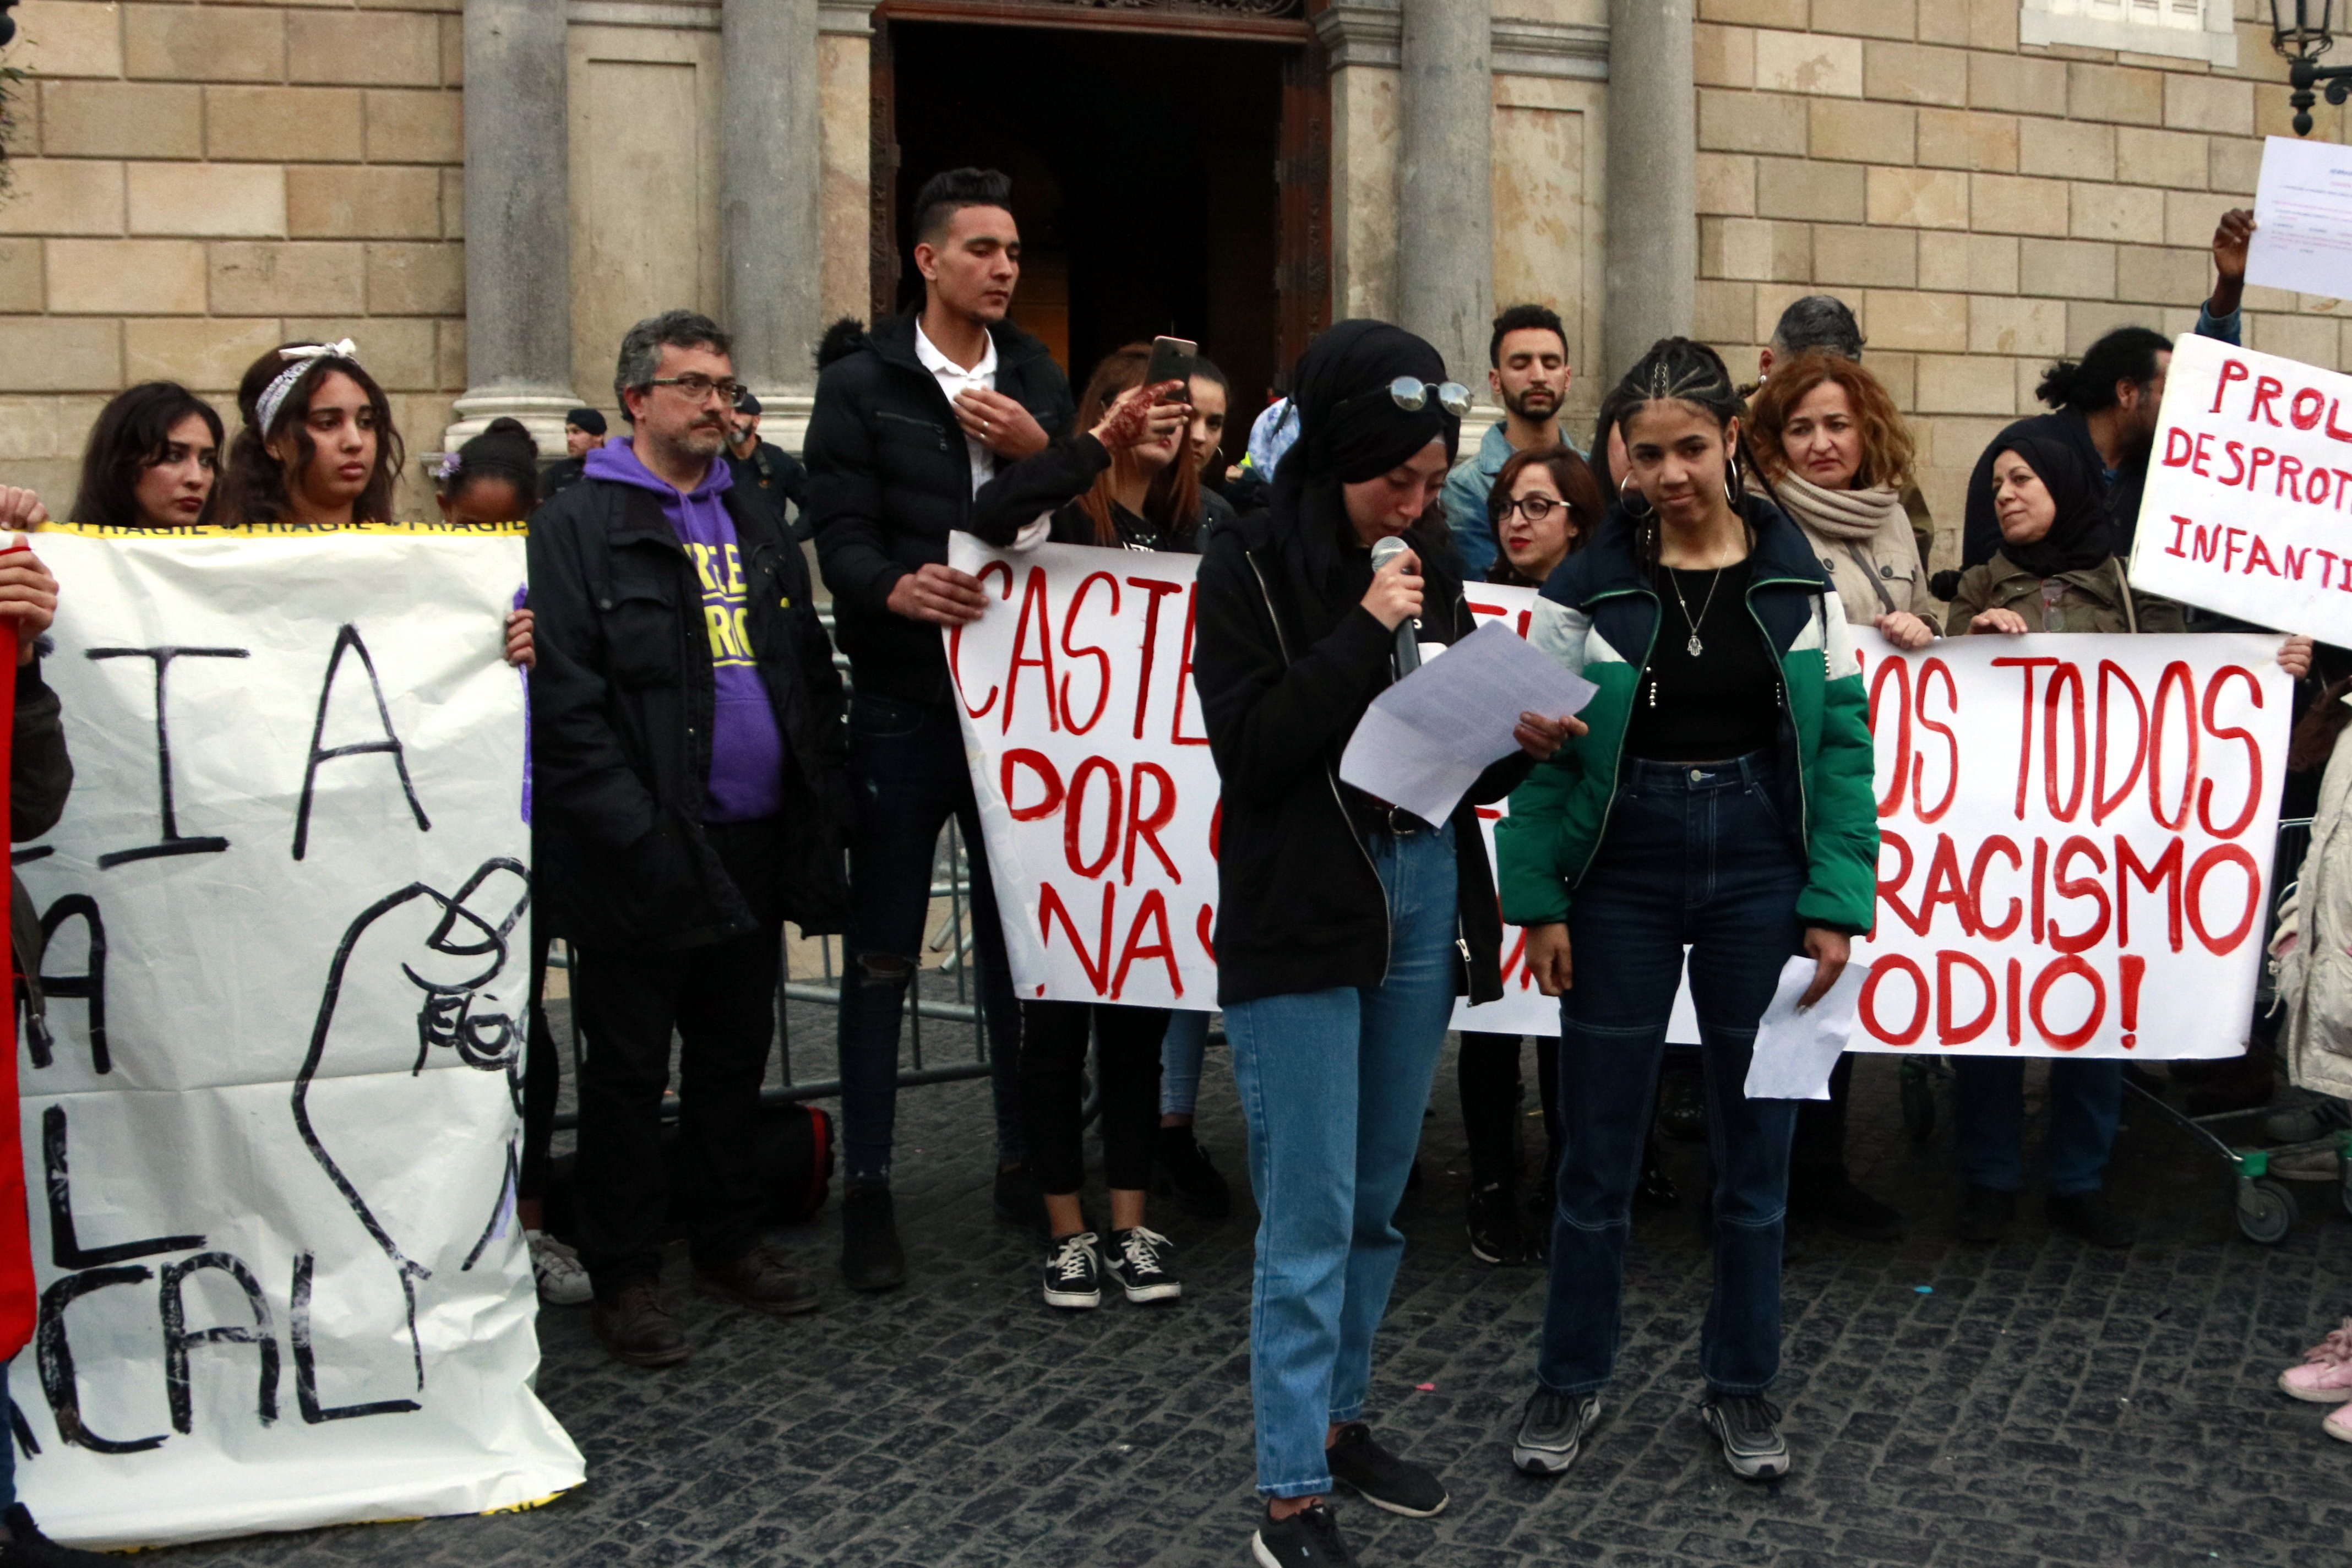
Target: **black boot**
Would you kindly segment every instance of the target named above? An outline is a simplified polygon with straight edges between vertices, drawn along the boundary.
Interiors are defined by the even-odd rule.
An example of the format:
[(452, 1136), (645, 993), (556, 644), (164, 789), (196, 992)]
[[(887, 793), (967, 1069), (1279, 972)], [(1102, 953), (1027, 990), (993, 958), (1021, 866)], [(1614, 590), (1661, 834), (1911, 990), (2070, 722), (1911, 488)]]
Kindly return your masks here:
[(1221, 1219), (1230, 1215), (1232, 1204), (1230, 1189), (1225, 1177), (1216, 1169), (1207, 1151), (1197, 1142), (1192, 1123), (1162, 1126), (1158, 1130), (1154, 1159), (1154, 1188), (1160, 1195), (1176, 1197), (1188, 1212), (1203, 1218)]
[(847, 1188), (843, 1204), (843, 1271), (845, 1283), (855, 1290), (876, 1291), (901, 1286), (906, 1279), (904, 1253), (896, 1233), (892, 1193), (886, 1184), (863, 1184)]

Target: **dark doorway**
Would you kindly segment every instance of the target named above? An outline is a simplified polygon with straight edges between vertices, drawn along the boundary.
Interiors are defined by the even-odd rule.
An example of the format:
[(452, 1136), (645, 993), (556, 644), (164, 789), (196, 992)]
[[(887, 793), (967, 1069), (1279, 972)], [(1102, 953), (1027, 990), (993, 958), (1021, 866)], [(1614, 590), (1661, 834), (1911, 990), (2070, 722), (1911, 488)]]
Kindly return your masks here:
[[(911, 262), (910, 204), (924, 180), (940, 169), (968, 164), (1001, 168), (1012, 176), (1024, 257), (1013, 319), (1050, 345), (1077, 391), (1099, 357), (1122, 343), (1166, 332), (1197, 340), (1234, 383), (1225, 461), (1238, 460), (1248, 420), (1264, 405), (1283, 362), (1286, 314), (1276, 273), (1283, 256), (1285, 79), (1299, 77), (1298, 47), (1103, 31), (896, 21), (877, 54), (877, 106), (895, 132), (895, 169), (879, 165), (877, 308), (919, 304), (921, 281)], [(1293, 269), (1328, 292), (1327, 268)]]

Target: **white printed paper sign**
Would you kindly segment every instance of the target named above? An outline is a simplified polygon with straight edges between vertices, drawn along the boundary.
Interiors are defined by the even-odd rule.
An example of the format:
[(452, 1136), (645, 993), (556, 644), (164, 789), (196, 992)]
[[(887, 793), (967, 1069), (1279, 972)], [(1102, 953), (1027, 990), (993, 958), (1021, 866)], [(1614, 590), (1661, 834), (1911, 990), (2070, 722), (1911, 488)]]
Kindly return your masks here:
[(1853, 1049), (1939, 1049), (1964, 1053), (2174, 1058), (2239, 1055), (2250, 1024), (2263, 938), (2292, 690), (2271, 636), (1969, 636), (1904, 654), (1867, 631), (1858, 634), (1872, 710), (1881, 846), (1875, 930), (1853, 953), (1873, 967), (1860, 996)]
[(524, 1505), (580, 1483), (582, 1458), (535, 1395), (535, 1292), (513, 1202), (529, 976), (524, 678), (501, 661), (502, 620), (524, 578), (520, 532), (397, 527), (325, 533), (137, 537), (53, 529), (33, 541), (62, 587), (47, 680), (59, 693), (77, 779), (62, 824), (15, 855), (50, 940), (43, 968), (54, 1043), (20, 1045), (21, 1119), (40, 1309), (35, 1342), (12, 1363), (10, 1389), (37, 1453), (19, 1460), (18, 1489), (54, 1537), (110, 1547)]
[(2137, 588), (2252, 622), (2340, 644), (2352, 643), (2352, 378), (2198, 336), (2180, 338), (2173, 353), (2134, 541), (2129, 578)]
[[(1873, 713), (1881, 840), (1876, 931), (1853, 948), (1872, 966), (1853, 1048), (1987, 1054), (2214, 1057), (2241, 1051), (2258, 974), (2291, 693), (2271, 636), (1963, 637), (1906, 655), (1858, 629)], [(979, 576), (996, 604), (947, 642), (1017, 991), (1024, 996), (1213, 1008), (1217, 776), (1191, 685), (1194, 557), (1056, 546), (1000, 553), (957, 534), (950, 562)], [(1502, 1000), (1474, 1008), (1457, 1001), (1454, 1027), (1503, 1034), (1558, 1034), (1559, 1005), (1534, 986), (1518, 927), (1504, 929)], [(1465, 594), (1474, 616), (1526, 635), (1534, 591), (1475, 584)], [(1501, 804), (1478, 808), (1491, 858)], [(1681, 1010), (1669, 1038), (1696, 1041), (1696, 1016)]]

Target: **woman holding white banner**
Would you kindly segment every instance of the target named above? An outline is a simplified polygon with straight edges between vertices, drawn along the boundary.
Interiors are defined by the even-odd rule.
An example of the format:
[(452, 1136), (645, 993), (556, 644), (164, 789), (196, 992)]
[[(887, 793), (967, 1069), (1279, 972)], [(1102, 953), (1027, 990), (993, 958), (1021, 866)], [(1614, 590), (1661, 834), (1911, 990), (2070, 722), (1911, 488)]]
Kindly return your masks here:
[(1699, 1024), (1712, 1164), (1715, 1289), (1701, 1338), (1705, 1420), (1736, 1475), (1758, 1480), (1785, 1476), (1791, 1461), (1767, 1391), (1779, 1372), (1780, 1266), (1794, 1103), (1746, 1098), (1745, 1087), (1758, 1024), (1795, 953), (1812, 960), (1806, 1005), (1828, 993), (1874, 913), (1877, 835), (1866, 700), (1846, 617), (1804, 535), (1773, 505), (1742, 492), (1737, 458), (1742, 405), (1721, 359), (1703, 344), (1672, 338), (1659, 342), (1627, 376), (1622, 419), (1632, 482), (1593, 543), (1554, 573), (1539, 597), (1529, 640), (1600, 688), (1585, 712), (1591, 730), (1516, 793), (1497, 836), (1505, 918), (1527, 928), (1527, 964), (1545, 994), (1562, 996), (1561, 1105), (1566, 1130), (1538, 1378), (1514, 1441), (1513, 1461), (1528, 1474), (1559, 1475), (1574, 1463), (1598, 1419), (1616, 1353), (1630, 1209), (1685, 948)]
[[(1134, 1303), (1171, 1302), (1182, 1295), (1168, 1238), (1145, 1225), (1146, 1198), (1158, 1137), (1161, 1042), (1169, 1010), (1097, 1003), (1022, 1000), (1021, 1100), (1033, 1170), (1043, 1195), (1049, 1234), (1042, 1298), (1051, 1307), (1078, 1310), (1099, 1306), (1108, 1281)], [(1002, 549), (1051, 542), (1143, 551), (1194, 551), (1201, 513), (1198, 466), (1192, 457), (1182, 382), (1143, 385), (1151, 346), (1132, 343), (1108, 354), (1089, 378), (1076, 413), (1085, 432), (1002, 469), (973, 497), (972, 532)], [(1090, 1031), (1097, 1046), (1105, 1173), (1112, 1217), (1107, 1245), (1083, 1216), (1083, 1083)]]
[[(1872, 626), (1899, 648), (1917, 649), (1934, 640), (1940, 609), (1931, 592), (1903, 495), (1913, 486), (1913, 444), (1894, 399), (1869, 369), (1845, 354), (1814, 348), (1780, 361), (1750, 402), (1748, 454), (1759, 489), (1801, 528), (1838, 594), (1850, 626)], [(1820, 1221), (1857, 1240), (1894, 1240), (1902, 1233), (1902, 1214), (1855, 1185), (1846, 1169), (1844, 1149), (1854, 1058), (1842, 1056), (1830, 1079), (1829, 1100), (1801, 1104), (1791, 1160), (1790, 1207), (1792, 1219)]]
[[(1525, 755), (1489, 767), (1443, 824), (1427, 822), (1338, 782), (1339, 759), (1372, 699), (1391, 683), (1401, 627), (1423, 642), (1453, 643), (1475, 629), (1438, 500), (1470, 398), (1427, 342), (1383, 322), (1353, 320), (1328, 328), (1301, 359), (1293, 396), (1302, 435), (1276, 468), (1268, 512), (1248, 514), (1210, 537), (1198, 577), (1195, 681), (1223, 789), (1216, 946), (1221, 1002), (1248, 1130), (1251, 1180), (1259, 1203), (1251, 1338), (1257, 1483), (1269, 1506), (1252, 1547), (1260, 1568), (1313, 1568), (1350, 1560), (1324, 1498), (1337, 1479), (1388, 1511), (1429, 1518), (1449, 1501), (1439, 1478), (1381, 1447), (1364, 1423), (1373, 1335), (1385, 1310), (1405, 1239), (1395, 1225), (1454, 997), (1499, 998), (1501, 926), (1474, 804), (1498, 799), (1526, 773)], [(1528, 755), (1549, 756), (1579, 723), (1523, 713), (1514, 737)], [(1371, 546), (1396, 537), (1409, 546), (1375, 570)]]
[[(1967, 570), (1954, 596), (1947, 630), (1957, 635), (2180, 633), (2187, 629), (2179, 605), (2131, 588), (2101, 478), (2072, 444), (2055, 437), (2006, 432), (1989, 460), (2000, 543), (1990, 560)], [(2129, 1247), (2132, 1229), (2103, 1198), (2104, 1179), (2121, 1113), (2124, 1063), (2065, 1058), (2050, 1065), (2047, 1213), (2052, 1222), (2099, 1247)], [(1967, 1188), (1957, 1227), (1963, 1240), (1988, 1245), (2004, 1239), (2014, 1219), (2021, 1173), (2023, 1062), (2012, 1058), (1963, 1056), (1957, 1059), (1956, 1130)], [(2280, 666), (2297, 680), (2308, 672), (2312, 644), (2308, 637), (2290, 637), (2278, 654)]]

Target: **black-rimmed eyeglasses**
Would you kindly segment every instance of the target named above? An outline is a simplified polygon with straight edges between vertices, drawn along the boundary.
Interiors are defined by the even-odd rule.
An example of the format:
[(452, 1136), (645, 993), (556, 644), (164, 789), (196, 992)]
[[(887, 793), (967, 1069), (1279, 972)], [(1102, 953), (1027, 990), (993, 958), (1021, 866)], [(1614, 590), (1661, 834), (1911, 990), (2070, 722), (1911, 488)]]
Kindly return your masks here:
[(688, 374), (677, 376), (649, 380), (646, 385), (676, 387), (696, 403), (705, 402), (715, 393), (730, 409), (746, 390), (742, 383), (732, 380), (716, 380), (698, 374)]
[(1548, 495), (1538, 494), (1503, 500), (1496, 508), (1497, 521), (1507, 521), (1516, 510), (1530, 522), (1540, 522), (1554, 510), (1563, 507), (1565, 503)]

